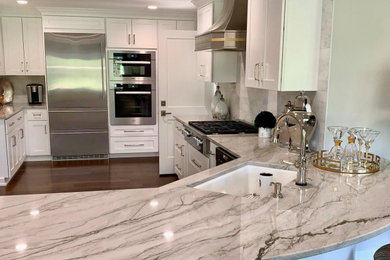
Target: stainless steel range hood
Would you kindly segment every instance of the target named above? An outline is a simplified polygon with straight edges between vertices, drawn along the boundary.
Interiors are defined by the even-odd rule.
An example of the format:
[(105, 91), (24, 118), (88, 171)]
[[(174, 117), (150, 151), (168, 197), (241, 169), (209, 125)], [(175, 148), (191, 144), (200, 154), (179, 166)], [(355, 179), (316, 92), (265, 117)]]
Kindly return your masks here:
[(247, 0), (224, 0), (223, 8), (219, 18), (211, 27), (208, 31), (195, 37), (195, 50), (198, 51), (208, 50), (217, 51), (245, 51), (246, 47), (246, 37), (247, 15)]

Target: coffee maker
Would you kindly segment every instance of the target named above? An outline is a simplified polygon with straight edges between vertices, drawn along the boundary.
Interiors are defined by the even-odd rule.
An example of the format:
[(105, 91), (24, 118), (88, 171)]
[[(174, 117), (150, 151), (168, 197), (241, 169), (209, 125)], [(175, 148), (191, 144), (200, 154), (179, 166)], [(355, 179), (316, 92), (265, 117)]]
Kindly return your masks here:
[(41, 84), (29, 84), (26, 86), (27, 90), (27, 95), (29, 104), (42, 104), (43, 94), (43, 85)]

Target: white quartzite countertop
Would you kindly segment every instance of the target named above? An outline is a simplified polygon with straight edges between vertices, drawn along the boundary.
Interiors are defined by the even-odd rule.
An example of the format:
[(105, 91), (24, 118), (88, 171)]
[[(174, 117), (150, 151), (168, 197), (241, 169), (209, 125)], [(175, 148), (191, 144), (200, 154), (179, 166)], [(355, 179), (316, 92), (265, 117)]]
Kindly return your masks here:
[[(293, 160), (297, 156), (273, 145), (259, 149), (256, 136), (211, 136), (212, 141), (242, 156), (236, 160), (159, 188), (147, 189), (67, 193), (0, 197), (0, 259), (169, 259), (294, 259), (317, 254), (343, 247), (372, 237), (390, 229), (390, 202), (389, 189), (390, 183), (388, 161), (382, 160), (382, 170), (374, 175), (366, 176), (341, 175), (309, 167), (309, 187), (298, 188), (293, 182), (283, 188), (284, 199), (265, 198), (261, 199), (251, 199), (204, 191), (188, 187), (187, 185), (216, 174), (221, 171), (251, 161), (265, 164), (279, 164), (282, 159)], [(14, 246), (26, 244), (27, 248), (19, 253)], [(34, 216), (29, 214), (31, 210), (39, 210), (40, 214)]]
[(9, 103), (11, 104), (6, 104), (2, 106), (0, 106), (0, 120), (3, 119), (7, 119), (11, 117), (21, 111), (25, 109), (46, 109), (46, 104), (40, 104), (32, 105), (25, 103)]

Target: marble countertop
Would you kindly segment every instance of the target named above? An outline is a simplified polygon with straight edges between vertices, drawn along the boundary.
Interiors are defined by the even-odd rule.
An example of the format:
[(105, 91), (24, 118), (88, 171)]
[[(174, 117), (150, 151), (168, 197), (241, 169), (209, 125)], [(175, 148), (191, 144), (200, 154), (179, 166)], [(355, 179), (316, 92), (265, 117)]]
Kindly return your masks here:
[(258, 145), (252, 136), (212, 136), (213, 141), (240, 155), (238, 159), (158, 188), (146, 189), (11, 196), (0, 197), (0, 259), (186, 259), (295, 259), (318, 254), (353, 244), (377, 235), (390, 229), (390, 199), (388, 189), (390, 182), (390, 168), (387, 160), (382, 160), (381, 171), (372, 175), (342, 175), (308, 167), (309, 186), (302, 188), (292, 182), (283, 187), (283, 199), (266, 198), (258, 199), (240, 197), (190, 188), (188, 185), (214, 175), (222, 171), (249, 161), (267, 165), (279, 165), (282, 159), (293, 160), (298, 156), (274, 145)]
[(12, 103), (10, 104), (6, 104), (0, 107), (0, 119), (7, 119), (11, 117), (21, 111), (25, 109), (45, 109), (47, 108), (46, 104), (40, 104), (32, 105), (25, 103)]

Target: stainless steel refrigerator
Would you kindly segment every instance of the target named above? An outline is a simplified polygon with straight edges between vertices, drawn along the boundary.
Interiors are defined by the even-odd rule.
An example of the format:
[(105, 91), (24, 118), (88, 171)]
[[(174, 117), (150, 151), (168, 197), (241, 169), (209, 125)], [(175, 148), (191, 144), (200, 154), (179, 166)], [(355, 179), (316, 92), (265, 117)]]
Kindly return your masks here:
[(99, 158), (108, 156), (108, 126), (107, 93), (105, 81), (105, 38), (103, 34), (95, 34), (45, 33), (45, 40), (47, 75), (48, 101), (51, 147), (52, 156), (54, 160), (69, 159)]

